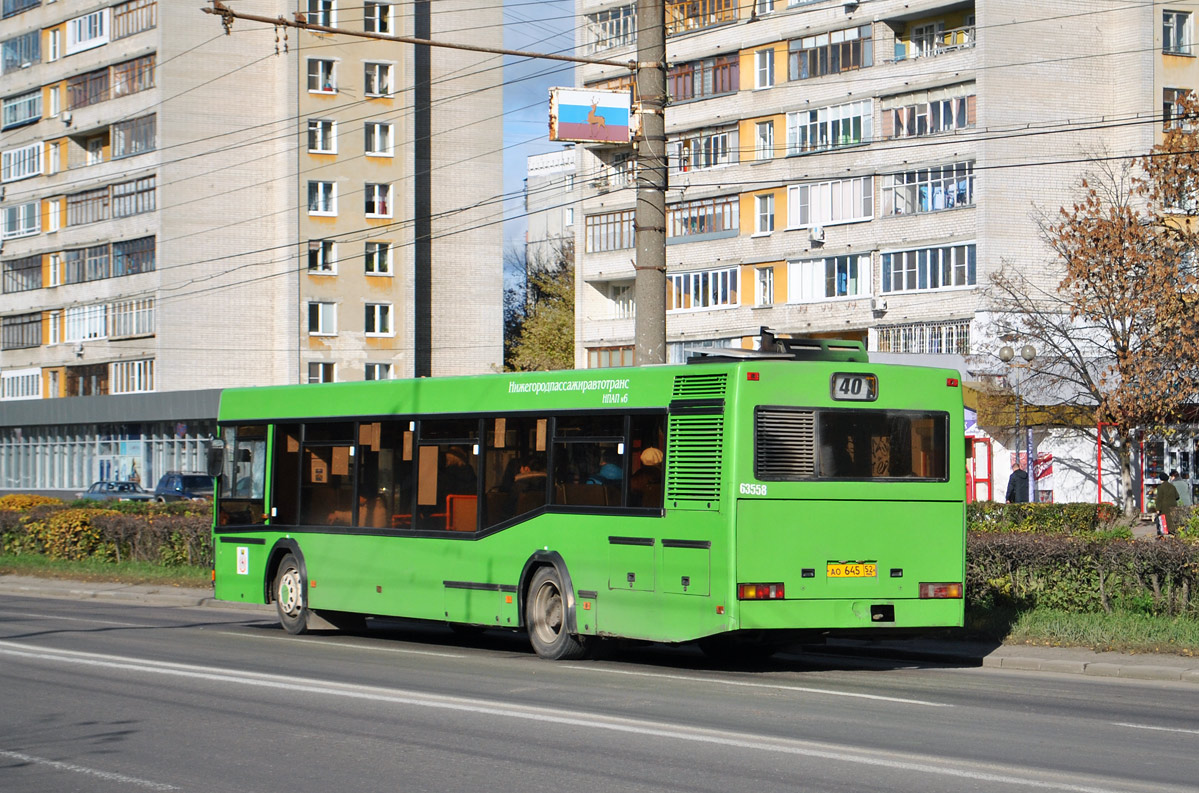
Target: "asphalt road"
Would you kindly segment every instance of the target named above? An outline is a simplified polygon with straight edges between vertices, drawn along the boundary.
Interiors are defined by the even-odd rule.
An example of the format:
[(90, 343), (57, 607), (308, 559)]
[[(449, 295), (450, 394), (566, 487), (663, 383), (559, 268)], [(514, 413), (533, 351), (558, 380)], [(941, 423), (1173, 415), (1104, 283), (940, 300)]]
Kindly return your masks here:
[(757, 666), (715, 666), (690, 649), (650, 647), (616, 651), (596, 661), (552, 663), (533, 657), (523, 637), (496, 633), (465, 640), (440, 627), (396, 625), (360, 636), (331, 633), (292, 638), (259, 612), (141, 606), (9, 596), (0, 603), (0, 791), (338, 791), (777, 791), (1034, 791), (1194, 793), (1199, 779), (1199, 687), (1189, 683), (1128, 680), (925, 664), (788, 656)]

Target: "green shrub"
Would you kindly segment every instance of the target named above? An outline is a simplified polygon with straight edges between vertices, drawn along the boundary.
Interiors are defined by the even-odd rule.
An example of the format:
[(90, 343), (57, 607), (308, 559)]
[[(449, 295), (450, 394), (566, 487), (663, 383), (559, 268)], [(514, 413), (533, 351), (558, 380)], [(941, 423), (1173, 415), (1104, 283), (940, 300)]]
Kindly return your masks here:
[(1120, 511), (1112, 505), (1106, 504), (1067, 503), (1063, 504), (1005, 504), (986, 501), (967, 504), (967, 525), (970, 530), (984, 532), (1012, 532), (1054, 534), (1086, 534), (1103, 531), (1119, 530)]

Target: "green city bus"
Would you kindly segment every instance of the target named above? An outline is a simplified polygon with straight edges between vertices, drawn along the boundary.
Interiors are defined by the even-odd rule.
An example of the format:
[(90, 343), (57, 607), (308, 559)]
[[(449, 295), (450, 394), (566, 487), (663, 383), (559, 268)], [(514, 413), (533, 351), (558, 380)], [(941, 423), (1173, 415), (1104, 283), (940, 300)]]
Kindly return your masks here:
[(799, 637), (899, 632), (963, 624), (966, 468), (961, 387), (953, 370), (870, 363), (860, 344), (823, 343), (743, 358), (734, 350), (682, 365), (233, 389), (222, 392), (219, 417), (223, 435), (209, 463), (219, 478), (214, 524), (215, 596), (223, 600), (275, 604), (283, 629), (299, 634), (314, 626), (363, 627), (367, 617), (388, 616), (470, 626), (525, 630), (536, 653), (550, 659), (580, 657), (597, 636), (674, 643), (698, 640), (705, 649), (772, 648)]

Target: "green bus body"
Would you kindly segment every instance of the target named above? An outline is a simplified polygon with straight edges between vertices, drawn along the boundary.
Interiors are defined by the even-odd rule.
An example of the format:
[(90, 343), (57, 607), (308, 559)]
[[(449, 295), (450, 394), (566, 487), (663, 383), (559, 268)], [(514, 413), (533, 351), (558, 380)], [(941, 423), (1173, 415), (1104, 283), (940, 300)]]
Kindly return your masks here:
[[(265, 428), (253, 454), (225, 449), (235, 465), (253, 466), (264, 484), (251, 500), (254, 516), (229, 510), (230, 484), (222, 481), (214, 529), (216, 598), (229, 601), (271, 603), (278, 564), (290, 552), (301, 561), (305, 604), (316, 612), (380, 615), (505, 628), (524, 628), (529, 581), (540, 566), (552, 566), (562, 577), (566, 626), (571, 633), (678, 643), (736, 631), (862, 631), (960, 626), (963, 619), (966, 467), (961, 389), (954, 371), (845, 361), (750, 360), (672, 366), (238, 389), (224, 391), (219, 411), (222, 427)], [(355, 421), (357, 450), (331, 464), (352, 475), (383, 425), (416, 432), (410, 445), (421, 446), (421, 422), (448, 417), (477, 420), (488, 438), (504, 435), (497, 418), (554, 431), (564, 417), (608, 413), (649, 417), (665, 426), (665, 480), (659, 502), (637, 508), (547, 505), (493, 527), (478, 515), (472, 531), (434, 531), (353, 525), (279, 525), (280, 508), (311, 482), (283, 482), (281, 454), (296, 454), (297, 440), (278, 429), (335, 420)], [(927, 434), (864, 430), (907, 411)], [(873, 375), (873, 385), (849, 400), (834, 399), (836, 382), (870, 382), (857, 375)], [(887, 460), (913, 461), (913, 473), (860, 473)], [(315, 451), (296, 476), (318, 482), (327, 476)], [(848, 451), (814, 447), (835, 428), (851, 441)], [(778, 595), (764, 599), (738, 599), (743, 584)], [(921, 594), (921, 584), (957, 585), (946, 595)], [(787, 472), (811, 457), (818, 471)], [(625, 449), (625, 473), (635, 465), (635, 449)], [(818, 472), (844, 469), (858, 474), (830, 477)], [(857, 462), (829, 463), (837, 453)], [(485, 476), (475, 492), (484, 499)]]

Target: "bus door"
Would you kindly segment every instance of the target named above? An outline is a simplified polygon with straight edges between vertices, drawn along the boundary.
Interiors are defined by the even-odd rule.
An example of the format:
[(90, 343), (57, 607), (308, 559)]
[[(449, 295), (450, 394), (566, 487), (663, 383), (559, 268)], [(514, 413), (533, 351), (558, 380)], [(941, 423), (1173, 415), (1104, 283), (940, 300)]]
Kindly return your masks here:
[(973, 484), (970, 496), (972, 501), (987, 501), (993, 499), (993, 489), (992, 444), (990, 438), (970, 437), (970, 471)]

